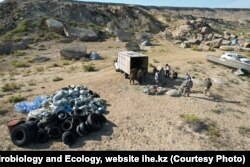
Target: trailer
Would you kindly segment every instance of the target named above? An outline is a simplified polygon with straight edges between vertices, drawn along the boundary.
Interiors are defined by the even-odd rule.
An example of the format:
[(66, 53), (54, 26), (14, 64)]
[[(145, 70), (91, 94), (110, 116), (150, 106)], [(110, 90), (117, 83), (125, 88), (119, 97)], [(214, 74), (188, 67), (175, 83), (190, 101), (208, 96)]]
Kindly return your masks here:
[(148, 56), (145, 55), (137, 52), (131, 51), (121, 51), (123, 52), (118, 52), (117, 59), (115, 63), (116, 72), (117, 71), (119, 71), (125, 74), (125, 78), (129, 78), (127, 77), (130, 76), (131, 69), (140, 68), (144, 68), (144, 71), (145, 69), (147, 73), (148, 71)]

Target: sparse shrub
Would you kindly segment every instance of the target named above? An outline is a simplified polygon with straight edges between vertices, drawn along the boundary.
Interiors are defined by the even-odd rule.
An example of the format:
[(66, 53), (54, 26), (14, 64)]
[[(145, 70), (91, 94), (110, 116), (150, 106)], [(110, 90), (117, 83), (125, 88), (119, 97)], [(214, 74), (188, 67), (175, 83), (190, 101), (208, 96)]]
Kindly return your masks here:
[(20, 57), (25, 55), (25, 52), (24, 52), (17, 51), (13, 53), (13, 57), (14, 56)]
[(63, 78), (57, 76), (53, 78), (53, 82), (57, 82), (63, 80)]
[(196, 116), (192, 114), (191, 115), (187, 114), (183, 115), (180, 116), (185, 120), (186, 123), (196, 123), (200, 121), (200, 119)]
[(250, 52), (246, 52), (248, 53), (244, 54), (248, 57), (250, 57)]
[(61, 67), (59, 64), (55, 63), (49, 65), (46, 67), (50, 68), (57, 67)]
[(154, 67), (152, 63), (149, 63), (149, 67)]
[(212, 109), (211, 111), (217, 114), (221, 114), (223, 111), (220, 109)]
[(244, 136), (249, 136), (250, 134), (250, 128), (241, 126), (240, 128), (239, 126), (239, 133)]
[(211, 48), (209, 48), (209, 51), (215, 52), (216, 50), (217, 49)]
[(91, 72), (95, 71), (95, 67), (92, 63), (88, 63), (90, 64), (83, 65), (83, 70), (86, 72)]
[(12, 64), (13, 66), (18, 68), (21, 67), (30, 67), (30, 64), (28, 62), (24, 61), (16, 61), (12, 62)]
[(8, 109), (4, 109), (0, 108), (0, 115), (3, 115), (9, 112), (9, 110)]
[(28, 20), (24, 20), (19, 24), (18, 25), (12, 32), (15, 33), (21, 33), (27, 31), (28, 27)]
[(218, 126), (217, 128), (215, 124), (212, 124), (208, 126), (208, 131), (207, 129), (208, 136), (213, 137), (211, 138), (215, 137), (216, 137), (216, 138), (221, 136), (220, 131), (218, 128)]
[(12, 96), (8, 98), (8, 101), (11, 103), (16, 103), (26, 100), (25, 98), (20, 96), (20, 95), (16, 96)]
[(62, 65), (66, 66), (71, 64), (70, 63), (69, 61), (68, 61), (63, 61)]
[(35, 80), (30, 80), (29, 82), (28, 80), (28, 85), (31, 86), (35, 86), (36, 84)]
[(36, 67), (36, 71), (39, 72), (43, 72), (44, 71), (44, 67)]
[(207, 120), (203, 120), (192, 114), (184, 114), (186, 115), (181, 115), (181, 116), (187, 124), (189, 124), (194, 131), (197, 132), (205, 132), (209, 137), (213, 138), (217, 138), (221, 136), (219, 128), (217, 127), (215, 123), (207, 122)]
[(193, 45), (191, 49), (194, 51), (201, 51), (203, 50), (199, 48), (199, 45)]
[(14, 91), (15, 90), (19, 90), (21, 87), (21, 85), (18, 85), (14, 83), (8, 83), (4, 84), (4, 86), (2, 87), (2, 91), (5, 92)]

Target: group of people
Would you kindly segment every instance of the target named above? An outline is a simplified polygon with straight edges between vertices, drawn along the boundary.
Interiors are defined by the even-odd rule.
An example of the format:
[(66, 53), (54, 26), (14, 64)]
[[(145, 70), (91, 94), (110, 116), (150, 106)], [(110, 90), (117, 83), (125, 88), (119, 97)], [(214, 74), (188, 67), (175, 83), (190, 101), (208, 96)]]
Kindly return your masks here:
[[(162, 67), (159, 71), (156, 67), (153, 66), (153, 71), (155, 82), (158, 85), (163, 81), (164, 77), (169, 78), (175, 79), (178, 77), (178, 73), (176, 71), (172, 70), (170, 66), (167, 63), (163, 69)], [(192, 77), (187, 73), (179, 89), (180, 93), (184, 96), (189, 97), (191, 90), (193, 86), (193, 84)], [(205, 97), (207, 94), (209, 98), (210, 96), (210, 89), (212, 85), (212, 82), (210, 78), (206, 78), (204, 82), (204, 90), (203, 90)]]
[(170, 66), (167, 63), (164, 68), (162, 67), (159, 71), (154, 65), (153, 68), (153, 72), (155, 81), (157, 85), (163, 81), (164, 77), (169, 78), (176, 79), (178, 77), (178, 73), (176, 71), (172, 70)]
[[(192, 77), (187, 73), (184, 80), (179, 89), (179, 90), (183, 96), (189, 97), (191, 90), (191, 89), (193, 86), (193, 84)], [(204, 82), (204, 88), (203, 92), (206, 97), (206, 94), (209, 98), (210, 96), (210, 89), (212, 85), (212, 82), (210, 78), (206, 78)]]

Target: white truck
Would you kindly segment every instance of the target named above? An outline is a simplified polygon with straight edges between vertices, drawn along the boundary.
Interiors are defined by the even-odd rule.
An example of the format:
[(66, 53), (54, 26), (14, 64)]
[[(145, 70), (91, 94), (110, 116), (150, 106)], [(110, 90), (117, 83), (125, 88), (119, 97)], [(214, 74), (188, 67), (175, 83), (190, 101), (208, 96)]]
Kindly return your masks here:
[(121, 51), (123, 52), (118, 52), (117, 58), (115, 62), (115, 65), (116, 71), (120, 71), (120, 72), (124, 73), (126, 79), (128, 76), (130, 76), (131, 69), (138, 68), (144, 68), (144, 70), (148, 71), (148, 56), (145, 55), (137, 52), (131, 51)]

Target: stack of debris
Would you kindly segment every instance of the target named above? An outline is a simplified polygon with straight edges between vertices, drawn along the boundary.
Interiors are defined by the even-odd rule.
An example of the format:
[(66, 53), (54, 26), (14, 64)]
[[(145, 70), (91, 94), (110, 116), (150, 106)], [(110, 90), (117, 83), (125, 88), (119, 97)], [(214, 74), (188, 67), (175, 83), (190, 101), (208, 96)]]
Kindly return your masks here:
[(143, 92), (149, 95), (160, 95), (166, 92), (168, 90), (162, 87), (160, 87), (156, 85), (151, 85), (153, 86), (148, 86), (144, 87), (144, 88)]
[(106, 105), (104, 100), (97, 94), (83, 86), (71, 86), (60, 89), (56, 94), (45, 98), (36, 98), (33, 103), (24, 102), (18, 103), (15, 106), (17, 111), (22, 112), (29, 112), (28, 116), (28, 120), (26, 122), (24, 119), (12, 120), (8, 122), (8, 126), (10, 133), (12, 142), (18, 146), (24, 146), (28, 144), (32, 141), (35, 141), (41, 143), (47, 142), (49, 138), (60, 138), (61, 136), (63, 142), (68, 145), (73, 144), (77, 136), (84, 136), (94, 131), (101, 129), (106, 121), (106, 119), (103, 114), (106, 110)]

